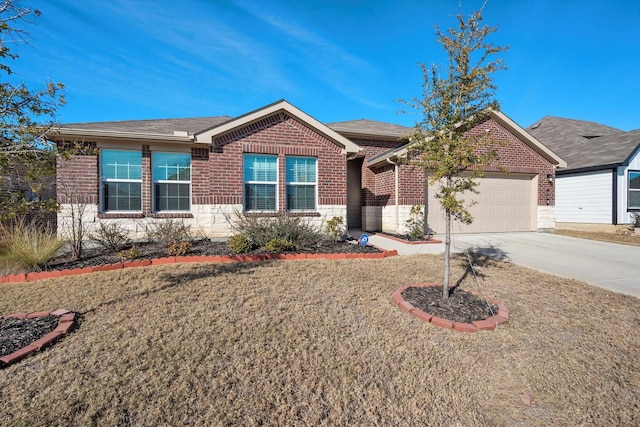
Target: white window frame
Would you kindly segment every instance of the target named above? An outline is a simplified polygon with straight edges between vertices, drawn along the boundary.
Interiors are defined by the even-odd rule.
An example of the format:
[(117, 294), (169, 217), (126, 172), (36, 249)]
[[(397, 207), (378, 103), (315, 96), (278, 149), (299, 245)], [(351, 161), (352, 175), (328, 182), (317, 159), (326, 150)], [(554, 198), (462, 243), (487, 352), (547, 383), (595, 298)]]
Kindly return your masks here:
[(628, 198), (627, 203), (628, 211), (640, 211), (640, 205), (636, 206), (631, 206), (631, 194), (634, 193), (640, 194), (640, 189), (632, 189), (631, 186), (631, 179), (632, 179), (631, 175), (633, 174), (637, 174), (639, 179), (640, 177), (640, 171), (636, 170), (629, 170), (628, 175), (627, 181), (628, 193)]
[[(285, 176), (286, 192), (285, 194), (287, 198), (286, 200), (287, 204), (286, 209), (290, 212), (317, 212), (318, 208), (318, 177), (319, 173), (318, 168), (318, 161), (317, 157), (303, 156), (287, 156), (285, 162)], [(311, 182), (303, 182), (289, 181), (287, 176), (288, 168), (287, 160), (297, 158), (315, 160), (315, 181)], [(288, 190), (290, 186), (295, 187), (312, 187), (315, 189), (314, 194), (314, 209), (293, 209), (289, 207), (288, 201)]]
[[(243, 160), (242, 172), (243, 176), (243, 187), (242, 185), (243, 193), (242, 197), (243, 211), (245, 212), (260, 213), (273, 213), (278, 211), (279, 201), (279, 159), (277, 155), (253, 153), (243, 153)], [(245, 173), (245, 161), (248, 156), (272, 158), (275, 159), (276, 175), (275, 181), (268, 181), (246, 180)], [(248, 209), (246, 197), (246, 185), (273, 185), (275, 188), (275, 193), (274, 210), (268, 210)]]
[[(192, 209), (192, 180), (193, 176), (192, 163), (193, 165), (191, 154), (186, 152), (155, 151), (151, 152), (151, 164), (152, 198), (153, 212), (158, 213), (190, 213)], [(157, 179), (154, 173), (155, 167), (154, 157), (159, 154), (180, 155), (189, 156), (189, 180), (163, 180)], [(189, 207), (185, 210), (162, 210), (157, 206), (156, 195), (156, 184), (189, 184)], [(178, 166), (178, 177), (180, 174), (180, 170)]]
[[(112, 213), (131, 214), (142, 213), (143, 196), (142, 179), (143, 174), (142, 165), (142, 152), (135, 150), (111, 149), (101, 149), (100, 158), (100, 180), (101, 184), (99, 190), (99, 194), (100, 212), (105, 213)], [(127, 152), (138, 153), (140, 156), (140, 179), (131, 179), (109, 178), (104, 178), (104, 164), (103, 166), (104, 154), (108, 152)], [(111, 209), (107, 210), (106, 205), (105, 193), (104, 188), (106, 183), (135, 183), (140, 184), (140, 210), (119, 210)], [(128, 164), (126, 166), (130, 169), (132, 165)], [(118, 164), (116, 162), (115, 165), (117, 171)]]

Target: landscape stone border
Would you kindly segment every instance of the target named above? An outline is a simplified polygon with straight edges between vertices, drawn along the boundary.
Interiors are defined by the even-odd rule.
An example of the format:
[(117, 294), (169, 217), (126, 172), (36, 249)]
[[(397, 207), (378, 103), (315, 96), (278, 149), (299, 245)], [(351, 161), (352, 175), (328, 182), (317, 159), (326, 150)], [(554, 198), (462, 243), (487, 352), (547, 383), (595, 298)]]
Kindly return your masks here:
[(9, 283), (33, 282), (45, 279), (72, 276), (97, 272), (117, 270), (129, 268), (151, 266), (179, 263), (224, 263), (247, 262), (257, 262), (269, 260), (290, 260), (321, 259), (336, 260), (364, 258), (369, 259), (380, 259), (398, 255), (397, 250), (374, 253), (341, 253), (323, 254), (311, 253), (307, 254), (301, 253), (265, 254), (218, 256), (199, 255), (191, 256), (174, 256), (161, 258), (127, 261), (97, 266), (62, 270), (57, 270), (16, 274), (4, 276), (0, 276), (0, 284)]
[(55, 329), (37, 340), (18, 350), (10, 354), (0, 357), (0, 368), (4, 368), (21, 360), (35, 352), (39, 351), (44, 348), (52, 344), (64, 335), (68, 333), (74, 324), (75, 320), (75, 313), (65, 309), (60, 309), (53, 311), (46, 311), (27, 313), (22, 312), (4, 316), (1, 319), (9, 319), (14, 318), (23, 319), (27, 319), (50, 316), (50, 315), (59, 317), (58, 325)]
[[(498, 307), (498, 311), (495, 315), (483, 320), (475, 321), (470, 323), (456, 322), (438, 317), (434, 316), (415, 307), (403, 298), (402, 292), (410, 287), (427, 287), (442, 286), (441, 284), (433, 283), (423, 283), (421, 284), (415, 284), (405, 285), (396, 290), (393, 294), (392, 299), (401, 310), (425, 322), (444, 329), (453, 330), (460, 332), (476, 332), (479, 330), (486, 330), (493, 331), (499, 325), (507, 323), (509, 318), (509, 312), (507, 306), (495, 300), (482, 296)], [(472, 291), (466, 291), (473, 293)]]

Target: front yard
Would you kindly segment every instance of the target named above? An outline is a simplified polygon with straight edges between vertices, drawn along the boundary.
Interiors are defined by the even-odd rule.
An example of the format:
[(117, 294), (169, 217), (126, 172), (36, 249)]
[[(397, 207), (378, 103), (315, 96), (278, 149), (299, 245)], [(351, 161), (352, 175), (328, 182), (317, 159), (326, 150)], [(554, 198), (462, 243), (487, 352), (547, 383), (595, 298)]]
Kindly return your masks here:
[[(1, 285), (0, 314), (66, 308), (83, 314), (78, 329), (47, 350), (0, 371), (0, 420), (7, 425), (312, 425), (465, 425), (640, 425), (640, 300), (505, 263), (496, 263), (482, 268), (484, 292), (508, 305), (511, 318), (493, 332), (457, 333), (436, 328), (400, 311), (391, 301), (392, 292), (403, 284), (442, 280), (442, 257), (425, 255), (382, 259), (283, 261), (231, 264), (188, 264), (130, 269), (28, 283)], [(464, 286), (477, 289), (468, 274)], [(464, 271), (458, 265), (454, 277), (461, 277)]]

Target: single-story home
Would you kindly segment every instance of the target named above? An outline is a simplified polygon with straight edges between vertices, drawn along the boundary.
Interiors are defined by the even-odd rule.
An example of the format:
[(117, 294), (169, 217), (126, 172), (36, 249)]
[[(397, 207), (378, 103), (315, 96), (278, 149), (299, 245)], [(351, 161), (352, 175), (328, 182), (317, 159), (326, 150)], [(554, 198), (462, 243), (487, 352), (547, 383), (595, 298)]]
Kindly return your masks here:
[[(412, 205), (426, 206), (426, 222), (435, 233), (443, 232), (440, 206), (425, 185), (424, 173), (401, 161), (412, 128), (365, 119), (323, 124), (286, 101), (282, 100), (237, 117), (217, 117), (66, 124), (48, 136), (60, 145), (75, 143), (88, 148), (67, 158), (60, 158), (57, 167), (58, 200), (61, 205), (58, 229), (62, 236), (69, 230), (70, 207), (79, 202), (83, 203), (85, 225), (119, 220), (133, 233), (142, 233), (146, 223), (170, 218), (181, 218), (194, 229), (213, 237), (230, 235), (228, 219), (235, 211), (253, 215), (272, 215), (285, 212), (306, 217), (320, 225), (335, 216), (343, 217), (349, 229), (405, 233), (404, 225)], [(482, 179), (477, 205), (473, 207), (475, 223), (461, 228), (464, 232), (531, 231), (554, 228), (554, 179), (556, 166), (564, 166), (564, 161), (501, 112), (491, 112), (490, 117), (473, 131), (491, 133), (500, 144), (495, 145), (508, 175), (496, 169)]]
[(613, 230), (616, 226), (627, 225), (633, 222), (633, 214), (640, 211), (640, 129), (627, 132), (593, 122), (546, 116), (527, 128), (528, 132), (568, 162), (566, 167), (556, 171), (556, 228), (599, 230)]

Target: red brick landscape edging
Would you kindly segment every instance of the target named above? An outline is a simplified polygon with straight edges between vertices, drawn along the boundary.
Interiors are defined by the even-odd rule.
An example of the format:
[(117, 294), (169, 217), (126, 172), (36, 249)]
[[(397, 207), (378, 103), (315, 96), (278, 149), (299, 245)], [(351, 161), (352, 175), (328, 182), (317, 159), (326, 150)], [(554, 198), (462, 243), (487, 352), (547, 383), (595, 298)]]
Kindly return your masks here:
[(199, 263), (203, 262), (220, 263), (249, 262), (257, 262), (269, 260), (289, 260), (322, 259), (335, 260), (363, 258), (368, 259), (380, 259), (398, 255), (397, 250), (374, 253), (363, 253), (303, 254), (286, 253), (282, 254), (265, 254), (218, 256), (199, 255), (191, 256), (175, 256), (160, 258), (128, 261), (91, 267), (78, 268), (65, 270), (57, 270), (16, 274), (4, 276), (0, 276), (0, 283), (12, 283), (33, 282), (45, 279), (71, 276), (103, 271), (109, 271), (129, 268), (180, 263)]
[(28, 319), (47, 316), (51, 315), (60, 317), (57, 327), (52, 331), (37, 340), (18, 350), (8, 355), (0, 357), (0, 368), (6, 367), (21, 360), (29, 355), (50, 345), (68, 332), (74, 324), (75, 318), (75, 313), (69, 311), (64, 309), (59, 309), (54, 311), (25, 313), (15, 313), (10, 315), (2, 316), (3, 319), (17, 318), (22, 319)]
[(509, 316), (508, 308), (504, 304), (489, 298), (484, 297), (498, 307), (498, 312), (494, 315), (484, 320), (476, 321), (469, 323), (455, 322), (434, 316), (415, 307), (403, 298), (402, 292), (410, 287), (424, 287), (441, 286), (440, 284), (432, 283), (419, 284), (405, 285), (394, 292), (392, 298), (397, 305), (402, 311), (406, 312), (423, 321), (444, 329), (453, 330), (460, 332), (476, 332), (479, 330), (488, 330), (493, 331), (498, 325), (507, 323)]

